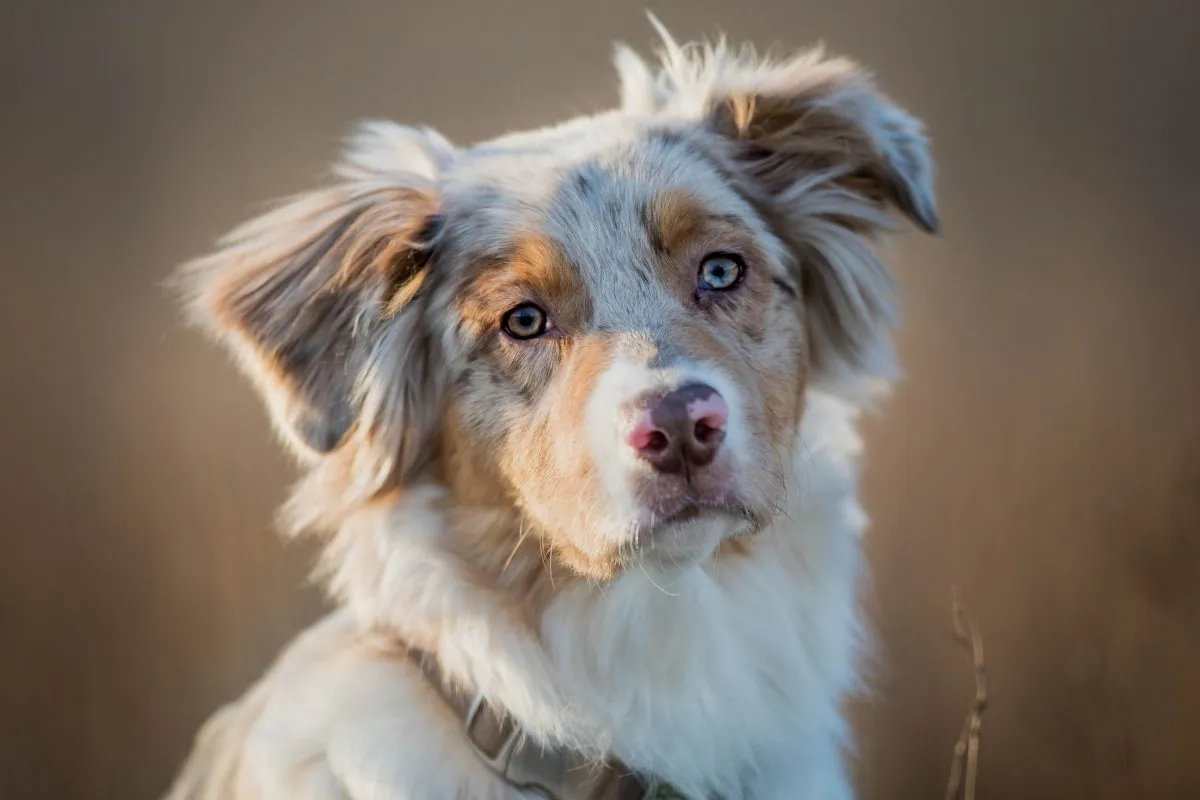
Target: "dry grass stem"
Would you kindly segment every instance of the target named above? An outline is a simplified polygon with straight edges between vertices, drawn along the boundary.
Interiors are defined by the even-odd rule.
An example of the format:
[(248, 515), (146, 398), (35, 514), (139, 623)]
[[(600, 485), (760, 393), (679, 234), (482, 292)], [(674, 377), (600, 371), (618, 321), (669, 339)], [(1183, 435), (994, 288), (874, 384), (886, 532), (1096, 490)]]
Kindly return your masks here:
[(986, 670), (982, 638), (975, 622), (967, 612), (961, 598), (961, 593), (955, 589), (952, 610), (955, 638), (971, 654), (975, 684), (975, 693), (959, 738), (955, 746), (946, 796), (946, 800), (974, 800), (978, 768), (979, 738), (983, 715), (988, 701)]

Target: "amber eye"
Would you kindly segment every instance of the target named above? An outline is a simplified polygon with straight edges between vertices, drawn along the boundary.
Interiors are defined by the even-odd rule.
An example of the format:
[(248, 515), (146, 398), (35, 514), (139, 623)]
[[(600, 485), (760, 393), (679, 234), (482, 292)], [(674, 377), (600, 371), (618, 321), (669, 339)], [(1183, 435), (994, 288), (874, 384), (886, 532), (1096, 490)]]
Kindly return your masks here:
[(706, 257), (700, 267), (698, 277), (700, 288), (709, 290), (722, 291), (730, 289), (738, 284), (744, 273), (744, 265), (741, 259), (736, 255), (723, 253), (714, 253)]
[(516, 339), (522, 340), (535, 338), (542, 335), (547, 331), (548, 319), (546, 312), (535, 304), (525, 303), (514, 308), (507, 312), (502, 319), (502, 327), (506, 333)]

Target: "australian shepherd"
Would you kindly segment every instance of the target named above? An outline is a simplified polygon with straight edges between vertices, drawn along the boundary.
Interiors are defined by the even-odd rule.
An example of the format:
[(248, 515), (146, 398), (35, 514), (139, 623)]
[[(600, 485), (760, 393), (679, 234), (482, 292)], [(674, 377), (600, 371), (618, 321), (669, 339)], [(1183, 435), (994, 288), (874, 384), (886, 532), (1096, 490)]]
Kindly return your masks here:
[(372, 121), (353, 136), (331, 182), (242, 226), (179, 274), (192, 318), (231, 352), (264, 397), (280, 436), (304, 467), (283, 515), (288, 529), (325, 537), (320, 571), (337, 609), (294, 641), (260, 682), (206, 724), (169, 797), (232, 800), (319, 798), (591, 800), (654, 797), (840, 800), (852, 797), (844, 701), (857, 686), (865, 637), (858, 604), (865, 516), (856, 497), (860, 445), (855, 419), (892, 376), (893, 284), (875, 246), (900, 213), (927, 232), (937, 229), (932, 166), (921, 124), (886, 98), (854, 63), (813, 52), (773, 61), (724, 43), (681, 46), (662, 30), (662, 47), (653, 65), (619, 46), (620, 104), (614, 110), (461, 148), (429, 129)]

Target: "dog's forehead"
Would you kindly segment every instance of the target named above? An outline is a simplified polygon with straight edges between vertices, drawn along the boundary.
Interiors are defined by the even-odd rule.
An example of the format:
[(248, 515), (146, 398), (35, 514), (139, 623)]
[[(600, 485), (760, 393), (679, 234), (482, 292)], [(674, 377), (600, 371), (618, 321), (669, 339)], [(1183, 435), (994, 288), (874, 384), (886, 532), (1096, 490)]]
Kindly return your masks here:
[(482, 214), (481, 222), (530, 225), (539, 221), (538, 215), (553, 202), (565, 176), (581, 165), (610, 161), (620, 152), (635, 149), (643, 134), (633, 126), (618, 125), (614, 114), (583, 118), (553, 127), (507, 135), (461, 151), (442, 181), (443, 198), (449, 214), (460, 217)]
[(758, 228), (758, 219), (744, 199), (734, 190), (716, 162), (683, 132), (622, 115), (606, 115), (573, 121), (550, 129), (506, 136), (465, 151), (443, 182), (443, 203), (457, 246), (470, 256), (502, 256), (515, 239), (533, 234), (550, 239), (579, 273), (594, 297), (611, 296), (623, 286), (635, 286), (638, 268), (652, 257), (654, 203), (668, 193), (684, 193), (709, 212), (745, 220), (747, 228)]

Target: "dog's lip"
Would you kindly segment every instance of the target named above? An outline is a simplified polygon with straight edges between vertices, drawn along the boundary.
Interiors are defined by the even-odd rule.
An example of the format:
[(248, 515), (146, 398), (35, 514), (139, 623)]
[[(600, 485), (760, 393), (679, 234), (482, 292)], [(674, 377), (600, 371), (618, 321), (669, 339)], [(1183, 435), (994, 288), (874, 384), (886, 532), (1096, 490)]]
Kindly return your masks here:
[(742, 506), (731, 502), (704, 502), (693, 500), (688, 500), (681, 503), (672, 510), (666, 513), (657, 515), (651, 528), (656, 529), (687, 523), (708, 515), (744, 516), (747, 512)]

